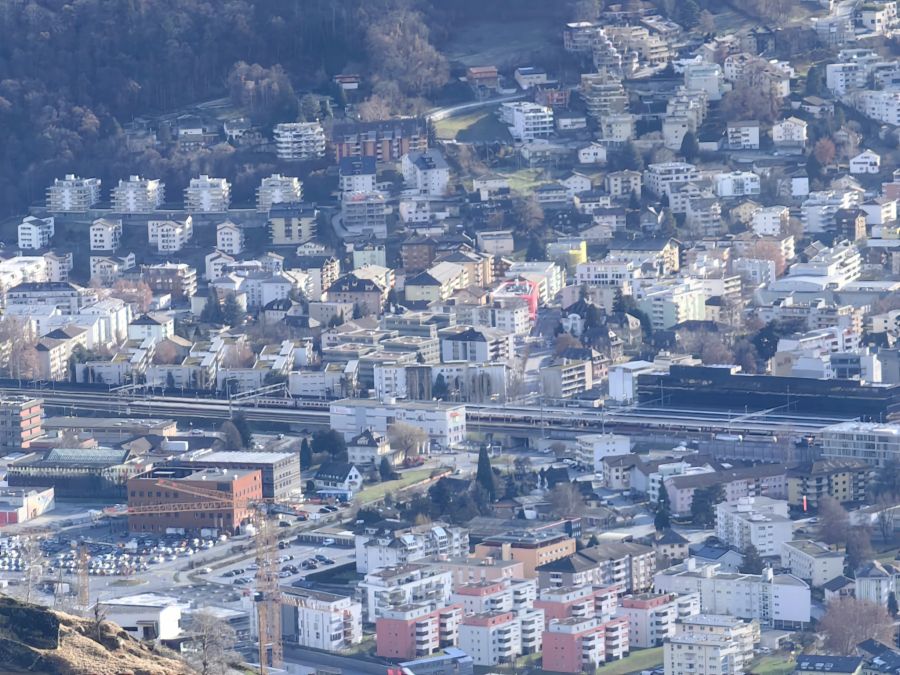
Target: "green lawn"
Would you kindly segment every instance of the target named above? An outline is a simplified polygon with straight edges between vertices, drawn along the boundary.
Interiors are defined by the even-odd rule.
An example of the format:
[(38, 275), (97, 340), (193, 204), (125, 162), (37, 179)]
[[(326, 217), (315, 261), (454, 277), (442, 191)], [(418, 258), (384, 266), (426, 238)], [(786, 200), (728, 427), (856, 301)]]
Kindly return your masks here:
[(784, 655), (771, 655), (762, 657), (753, 662), (751, 666), (750, 672), (755, 675), (790, 675), (794, 669), (794, 658)]
[(546, 181), (541, 179), (542, 170), (533, 168), (527, 168), (513, 172), (499, 171), (498, 173), (507, 178), (511, 190), (519, 192), (530, 192), (536, 186)]
[(488, 142), (497, 140), (508, 141), (510, 137), (506, 126), (497, 119), (496, 114), (497, 106), (480, 108), (467, 113), (449, 117), (434, 123), (435, 133), (438, 139), (447, 140), (456, 140), (462, 142)]
[(632, 673), (638, 673), (643, 670), (661, 666), (664, 660), (663, 653), (663, 647), (656, 647), (656, 648), (636, 650), (623, 660), (614, 661), (594, 671), (596, 675), (628, 675)]
[(384, 495), (388, 492), (396, 493), (398, 491), (428, 479), (434, 469), (424, 468), (405, 472), (399, 480), (383, 482), (368, 487), (359, 493), (357, 497), (363, 505), (369, 503), (383, 499)]

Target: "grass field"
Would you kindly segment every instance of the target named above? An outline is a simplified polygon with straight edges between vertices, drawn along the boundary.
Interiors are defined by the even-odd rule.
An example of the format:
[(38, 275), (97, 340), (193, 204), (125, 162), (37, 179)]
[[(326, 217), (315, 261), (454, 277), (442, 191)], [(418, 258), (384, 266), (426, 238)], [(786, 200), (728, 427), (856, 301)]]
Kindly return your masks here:
[(613, 662), (599, 668), (594, 671), (596, 675), (627, 675), (663, 665), (663, 647), (648, 649), (636, 650), (623, 660)]
[(443, 140), (455, 140), (460, 142), (477, 143), (495, 141), (510, 141), (508, 129), (495, 117), (496, 107), (488, 107), (475, 110), (466, 114), (446, 118), (434, 123), (436, 137)]
[(529, 192), (536, 186), (543, 182), (542, 177), (542, 169), (526, 168), (513, 172), (497, 171), (502, 175), (508, 179), (511, 190), (519, 192)]
[(776, 655), (771, 655), (759, 658), (751, 664), (750, 673), (757, 675), (790, 675), (794, 670), (794, 659), (788, 656)]
[(395, 492), (413, 485), (428, 479), (431, 475), (432, 469), (427, 468), (405, 472), (399, 480), (382, 482), (369, 487), (360, 492), (357, 496), (361, 503), (366, 504), (382, 499), (387, 492)]

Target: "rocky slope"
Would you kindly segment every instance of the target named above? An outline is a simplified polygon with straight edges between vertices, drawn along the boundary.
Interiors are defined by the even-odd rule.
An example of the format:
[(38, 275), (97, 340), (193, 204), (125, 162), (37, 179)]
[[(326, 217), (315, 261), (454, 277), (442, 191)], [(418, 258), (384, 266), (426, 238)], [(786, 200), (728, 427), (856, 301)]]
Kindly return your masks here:
[(14, 674), (21, 673), (55, 675), (195, 675), (196, 671), (178, 659), (158, 652), (154, 648), (131, 637), (117, 625), (104, 620), (98, 625), (93, 621), (22, 602), (6, 596), (0, 596), (0, 672)]

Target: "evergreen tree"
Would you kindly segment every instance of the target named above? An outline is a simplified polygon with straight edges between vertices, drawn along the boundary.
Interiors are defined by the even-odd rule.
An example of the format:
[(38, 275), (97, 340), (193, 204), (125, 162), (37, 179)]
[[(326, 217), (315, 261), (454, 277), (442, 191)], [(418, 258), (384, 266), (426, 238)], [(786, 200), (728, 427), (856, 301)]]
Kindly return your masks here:
[(301, 467), (305, 469), (312, 466), (313, 462), (312, 451), (308, 439), (304, 437), (301, 443), (300, 452), (300, 459)]
[(381, 461), (379, 465), (379, 473), (381, 481), (387, 481), (391, 479), (394, 472), (390, 462), (387, 457), (382, 457)]
[(175, 389), (175, 382), (173, 373), (170, 371), (168, 371), (166, 377), (166, 389)]
[(432, 394), (434, 398), (445, 401), (449, 393), (449, 390), (444, 376), (441, 372), (435, 379), (432, 389)]
[(241, 439), (241, 435), (235, 424), (229, 420), (225, 420), (219, 428), (219, 432), (223, 435), (223, 440), (226, 450), (231, 451), (235, 451), (243, 449), (243, 445)]
[(223, 324), (223, 315), (222, 310), (216, 290), (212, 286), (210, 288), (207, 301), (200, 315), (201, 322), (209, 323), (219, 325)]
[(252, 444), (252, 432), (249, 424), (246, 418), (243, 414), (239, 413), (234, 416), (233, 421), (241, 436), (244, 447), (250, 447)]
[(900, 612), (900, 608), (898, 608), (897, 593), (891, 593), (888, 597), (887, 607), (888, 611), (892, 617), (896, 618)]
[(237, 326), (244, 319), (245, 315), (233, 293), (226, 297), (222, 310), (222, 321), (227, 325), (231, 327)]
[(490, 502), (494, 501), (496, 497), (496, 489), (493, 471), (488, 453), (487, 446), (482, 444), (479, 453), (476, 476), (476, 482), (488, 495)]
[(353, 308), (352, 319), (358, 319), (362, 318), (363, 314), (362, 308), (360, 307), (358, 303), (354, 303)]
[(715, 522), (715, 507), (722, 499), (722, 487), (719, 483), (705, 488), (699, 488), (694, 491), (693, 498), (691, 504), (691, 514), (693, 523), (698, 526), (705, 527), (711, 527)]
[(750, 544), (744, 551), (744, 559), (739, 571), (744, 574), (762, 574), (765, 564), (757, 549), (754, 545)]
[(657, 532), (665, 530), (671, 526), (670, 519), (670, 500), (664, 483), (660, 488), (657, 503), (656, 511), (654, 519), (654, 525)]
[(681, 0), (676, 4), (675, 16), (675, 20), (683, 26), (688, 29), (692, 28), (698, 25), (700, 18), (700, 8), (695, 0)]
[(546, 259), (546, 248), (544, 242), (537, 236), (530, 237), (526, 251), (526, 260), (531, 261), (540, 261)]
[(628, 207), (632, 210), (639, 210), (641, 206), (640, 198), (635, 190), (632, 190), (629, 197), (629, 203)]
[(680, 152), (686, 162), (693, 162), (699, 154), (699, 143), (696, 134), (689, 130), (684, 136), (681, 146)]

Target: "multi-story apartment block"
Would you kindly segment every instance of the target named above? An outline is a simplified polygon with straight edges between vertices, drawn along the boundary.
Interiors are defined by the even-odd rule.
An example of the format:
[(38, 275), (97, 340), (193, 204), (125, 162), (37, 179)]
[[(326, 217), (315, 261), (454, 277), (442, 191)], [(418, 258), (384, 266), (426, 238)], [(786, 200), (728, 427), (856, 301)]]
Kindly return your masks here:
[[(284, 587), (281, 589), (283, 614), (288, 618), (283, 622), (284, 632), (290, 641), (296, 641), (298, 645), (330, 652), (338, 652), (360, 643), (362, 638), (361, 604), (349, 597), (304, 588)], [(256, 614), (253, 610), (250, 615)]]
[(900, 461), (900, 424), (887, 423), (883, 424), (868, 422), (845, 422), (826, 427), (822, 432), (823, 453), (827, 458), (861, 460), (874, 467), (883, 468), (888, 461)]
[(701, 177), (695, 165), (684, 162), (666, 162), (666, 163), (649, 164), (643, 175), (643, 185), (651, 192), (660, 197), (666, 194), (670, 185), (695, 181)]
[(385, 567), (369, 572), (359, 584), (359, 590), (362, 598), (365, 621), (371, 623), (384, 616), (384, 612), (395, 607), (426, 604), (435, 609), (448, 606), (452, 590), (452, 577), (450, 572), (440, 570), (432, 566), (415, 563), (409, 563), (399, 567)]
[(575, 540), (562, 532), (540, 530), (536, 531), (513, 532), (488, 538), (476, 545), (474, 553), (475, 558), (500, 558), (504, 560), (515, 560), (523, 563), (523, 573), (526, 579), (535, 579), (539, 567), (567, 557), (575, 553)]
[(611, 660), (624, 658), (631, 646), (627, 624), (622, 619), (613, 619), (605, 622), (595, 617), (581, 618), (552, 619), (542, 637), (543, 657), (542, 666), (545, 670), (567, 673), (579, 673), (590, 672)]
[(216, 225), (216, 249), (231, 256), (239, 255), (244, 250), (244, 230), (240, 226), (229, 220), (220, 223)]
[(659, 646), (676, 633), (676, 622), (700, 614), (700, 597), (698, 593), (690, 593), (679, 595), (672, 593), (643, 593), (641, 594), (622, 597), (614, 614), (628, 622), (630, 647), (649, 648)]
[(701, 565), (693, 558), (689, 558), (686, 562), (658, 572), (654, 577), (654, 588), (660, 592), (685, 594), (699, 592), (701, 600), (701, 613), (725, 614), (744, 619), (756, 619), (763, 625), (778, 628), (799, 628), (808, 624), (810, 620), (811, 602), (809, 586), (802, 580), (789, 574), (773, 574), (771, 569), (764, 570), (763, 575), (719, 573), (719, 564), (712, 563)]
[(355, 156), (374, 157), (377, 162), (395, 162), (408, 152), (420, 152), (426, 150), (428, 146), (427, 124), (423, 118), (403, 118), (382, 121), (360, 122), (346, 122), (334, 124), (331, 130), (330, 141), (335, 161), (339, 163), (344, 157)]
[(0, 399), (0, 448), (9, 449), (28, 449), (34, 441), (42, 435), (43, 400), (24, 396), (11, 396)]
[(821, 587), (833, 579), (842, 575), (844, 570), (844, 554), (839, 551), (834, 551), (822, 544), (808, 540), (794, 540), (783, 543), (780, 554), (782, 567), (786, 568), (795, 576), (805, 581), (814, 587)]
[(900, 91), (895, 86), (881, 90), (864, 90), (852, 92), (848, 97), (853, 106), (862, 114), (871, 119), (887, 124), (896, 125), (900, 124)]
[(177, 298), (187, 300), (194, 296), (197, 290), (197, 282), (196, 269), (184, 263), (163, 263), (142, 266), (141, 271), (142, 278), (156, 293), (170, 293)]
[[(787, 487), (789, 503), (794, 506), (801, 506), (805, 503), (808, 508), (817, 509), (821, 499), (827, 495), (843, 503), (860, 504), (865, 502), (870, 484), (877, 461), (873, 462), (868, 457), (858, 458), (839, 456), (830, 456), (826, 453), (826, 459), (793, 467), (787, 471)], [(828, 446), (833, 449), (835, 447), (833, 439)], [(869, 452), (873, 449), (869, 445), (864, 452)]]
[(441, 360), (446, 363), (457, 361), (464, 361), (474, 363), (491, 363), (508, 362), (514, 354), (515, 346), (513, 336), (495, 329), (487, 328), (481, 328), (477, 329), (470, 326), (461, 325), (444, 329), (439, 332), (441, 351)]
[(401, 162), (401, 171), (406, 185), (421, 194), (431, 197), (442, 197), (446, 195), (449, 187), (450, 177), (450, 171), (446, 161), (441, 153), (436, 150), (431, 149), (421, 152), (411, 152), (403, 156)]
[(535, 579), (518, 579), (503, 578), (499, 579), (474, 581), (466, 584), (455, 585), (451, 598), (451, 602), (462, 607), (465, 615), (479, 614), (487, 612), (497, 612), (516, 611), (530, 609), (534, 606), (537, 595), (537, 585)]
[(68, 282), (44, 282), (24, 282), (18, 284), (6, 291), (5, 304), (8, 311), (12, 306), (21, 305), (34, 308), (43, 307), (53, 307), (65, 314), (76, 314), (84, 307), (96, 299), (96, 295), (86, 289)]
[(734, 172), (719, 174), (715, 177), (716, 183), (716, 193), (719, 197), (728, 198), (755, 196), (760, 194), (761, 187), (760, 177), (756, 174), (752, 172), (742, 171), (734, 171)]
[(189, 185), (184, 192), (185, 209), (194, 212), (224, 212), (229, 209), (231, 197), (231, 185), (225, 178), (216, 178), (201, 174), (198, 178), (191, 178)]
[(374, 156), (348, 156), (340, 159), (339, 170), (339, 188), (342, 193), (349, 193), (360, 192), (367, 193), (377, 191), (377, 164)]
[(123, 256), (109, 256), (103, 255), (95, 256), (91, 255), (89, 260), (90, 272), (90, 278), (98, 280), (105, 285), (111, 286), (127, 271), (135, 268), (136, 262), (134, 252)]
[(280, 174), (273, 174), (262, 179), (256, 191), (257, 205), (257, 212), (269, 212), (275, 204), (289, 204), (301, 202), (303, 197), (302, 183), (297, 177), (284, 176)]
[(147, 179), (137, 175), (132, 175), (126, 180), (119, 180), (118, 185), (112, 189), (111, 195), (112, 205), (112, 211), (120, 213), (149, 213), (159, 208), (165, 202), (165, 183), (157, 179)]
[(384, 568), (402, 566), (436, 556), (455, 558), (468, 555), (468, 530), (441, 523), (419, 526), (411, 526), (401, 521), (384, 521), (362, 528), (355, 536), (356, 564), (357, 573), (366, 573)]
[(813, 192), (802, 202), (800, 215), (803, 226), (804, 234), (818, 234), (836, 231), (836, 216), (839, 211), (851, 209), (858, 207), (861, 200), (858, 192), (850, 190), (839, 191), (831, 190)]
[(665, 673), (693, 673), (697, 675), (741, 675), (747, 672), (754, 657), (754, 645), (760, 641), (759, 623), (755, 621), (745, 622), (730, 616), (705, 614), (700, 614), (679, 622), (677, 632), (665, 645), (664, 655)]
[(514, 139), (526, 141), (548, 137), (554, 133), (554, 116), (552, 108), (528, 102), (512, 102), (502, 104), (500, 110), (500, 118), (508, 127)]
[(553, 398), (569, 398), (580, 394), (594, 387), (592, 362), (587, 360), (563, 358), (560, 362), (541, 368), (541, 384), (544, 395)]
[(274, 128), (274, 139), (279, 159), (290, 161), (305, 161), (319, 159), (324, 157), (326, 148), (326, 136), (322, 125), (317, 122), (278, 123)]
[(368, 428), (381, 433), (388, 433), (388, 427), (395, 422), (406, 422), (414, 424), (428, 433), (432, 447), (449, 448), (457, 446), (465, 440), (466, 430), (464, 405), (429, 402), (399, 402), (387, 404), (369, 399), (346, 399), (332, 403), (330, 411), (330, 423), (332, 428), (341, 433), (349, 440)]
[(460, 625), (459, 634), (459, 647), (471, 656), (475, 665), (488, 666), (514, 662), (520, 655), (541, 652), (541, 641), (543, 629), (543, 614), (538, 610), (527, 610), (519, 613), (507, 612), (487, 613), (465, 617)]
[(637, 171), (623, 170), (608, 173), (605, 178), (605, 184), (607, 192), (614, 198), (629, 198), (633, 193), (640, 197), (642, 188), (642, 174)]
[(269, 211), (269, 225), (271, 240), (274, 245), (299, 245), (310, 241), (316, 236), (319, 211), (314, 204), (292, 203), (275, 204)]
[(807, 141), (807, 122), (793, 116), (777, 122), (773, 125), (771, 133), (774, 145), (780, 148), (794, 148), (801, 149), (805, 148)]
[(378, 239), (385, 239), (387, 235), (386, 212), (387, 212), (385, 196), (381, 191), (368, 193), (353, 193), (345, 194), (341, 201), (341, 224), (350, 235), (374, 237)]
[(97, 178), (81, 178), (73, 174), (68, 174), (62, 179), (55, 179), (53, 184), (47, 188), (47, 209), (52, 212), (86, 212), (100, 201), (100, 193), (101, 181)]
[(18, 227), (18, 245), (21, 250), (35, 250), (44, 248), (48, 246), (55, 232), (55, 221), (53, 217), (39, 218), (32, 216), (26, 216)]
[(762, 237), (779, 237), (786, 229), (789, 222), (790, 213), (788, 208), (783, 206), (773, 206), (759, 209), (752, 215), (751, 226), (753, 233)]
[(451, 605), (435, 609), (429, 604), (401, 605), (384, 611), (382, 615), (376, 622), (376, 652), (379, 657), (394, 659), (409, 659), (420, 658), (432, 655), (444, 648), (455, 646), (459, 640), (459, 627), (463, 618), (463, 609), (457, 605)]
[(650, 590), (653, 584), (653, 575), (656, 569), (656, 554), (652, 547), (632, 542), (609, 542), (583, 549), (569, 556), (538, 566), (537, 571), (540, 588), (564, 586), (598, 585), (606, 587), (619, 586), (622, 593), (638, 593)]
[(726, 140), (729, 148), (733, 150), (758, 150), (760, 146), (760, 124), (756, 121), (736, 121), (727, 123)]
[(90, 228), (90, 251), (103, 251), (112, 252), (119, 248), (123, 230), (122, 219), (99, 218), (94, 221)]
[(755, 547), (761, 556), (775, 556), (780, 554), (782, 545), (792, 539), (792, 523), (788, 516), (788, 501), (776, 500), (766, 497), (744, 497), (736, 502), (721, 502), (716, 505), (716, 536), (728, 545), (744, 552), (751, 545)]
[(183, 221), (165, 220), (147, 220), (148, 242), (151, 246), (155, 246), (160, 253), (180, 252), (193, 236), (193, 218), (189, 214)]
[(892, 564), (875, 560), (866, 563), (860, 568), (855, 571), (855, 597), (860, 600), (864, 600), (885, 607), (889, 601), (891, 595), (895, 595), (900, 587), (900, 568)]
[(697, 320), (705, 320), (707, 295), (703, 289), (689, 280), (660, 283), (642, 290), (637, 303), (639, 308), (649, 317), (654, 330), (665, 330), (686, 321)]
[(580, 83), (579, 92), (587, 107), (589, 115), (597, 121), (611, 114), (621, 114), (628, 111), (628, 96), (620, 79), (614, 75), (607, 72), (582, 74)]
[(582, 619), (595, 617), (604, 621), (608, 620), (615, 614), (618, 598), (621, 588), (616, 585), (606, 587), (586, 585), (577, 587), (558, 587), (542, 588), (539, 596), (533, 606), (544, 611), (545, 624), (549, 624), (554, 619), (578, 618)]

